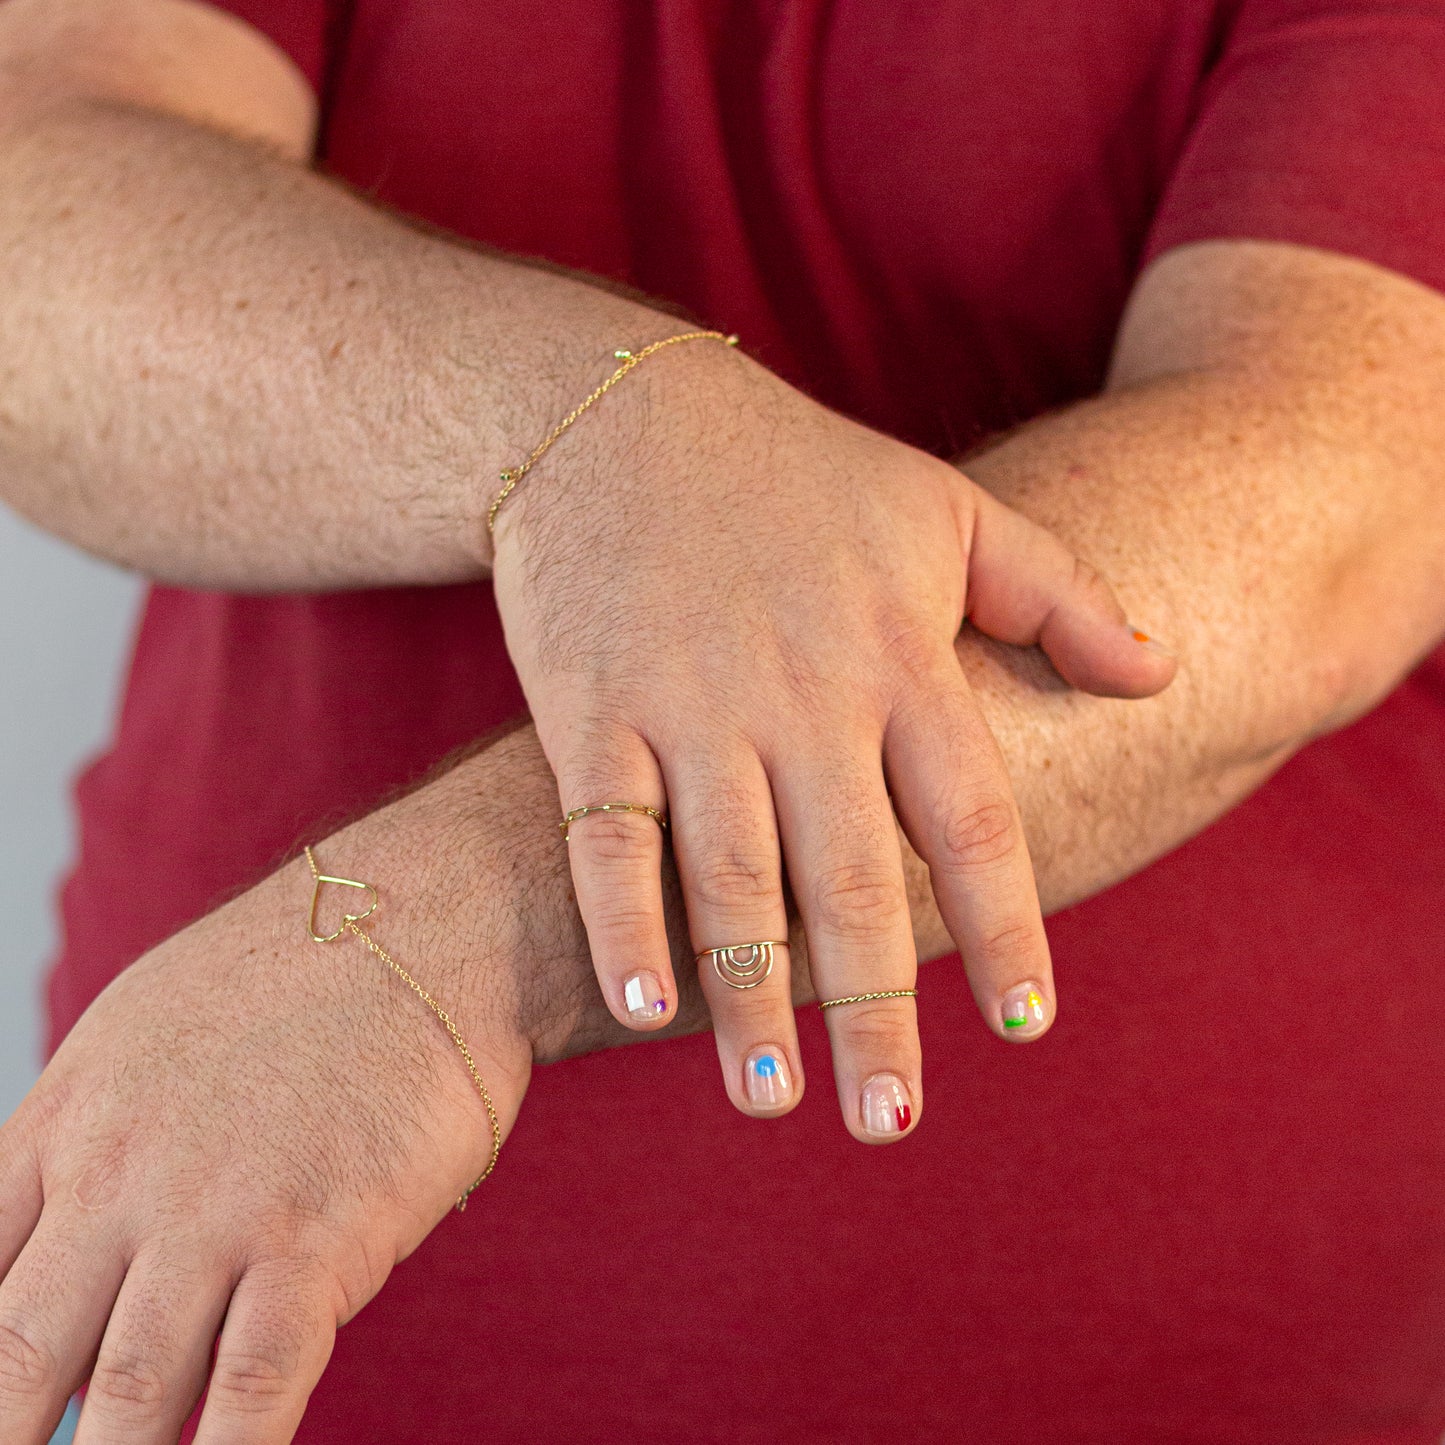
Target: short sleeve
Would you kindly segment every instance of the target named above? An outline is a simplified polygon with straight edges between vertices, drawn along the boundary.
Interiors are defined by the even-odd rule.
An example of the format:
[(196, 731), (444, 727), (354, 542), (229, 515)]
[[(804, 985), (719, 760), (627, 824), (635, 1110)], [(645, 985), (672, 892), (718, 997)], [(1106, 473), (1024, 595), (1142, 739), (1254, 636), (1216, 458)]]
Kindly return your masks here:
[(322, 93), (329, 62), (329, 53), (336, 26), (338, 5), (335, 0), (212, 0), (216, 7), (244, 21), (267, 37), (290, 58), (306, 78), (317, 95)]
[(1324, 248), (1369, 260), (1445, 291), (1445, 0), (1242, 0), (1219, 57), (1204, 81), (1195, 121), (1152, 226), (1144, 260), (1186, 242), (1225, 237), (1276, 240)]

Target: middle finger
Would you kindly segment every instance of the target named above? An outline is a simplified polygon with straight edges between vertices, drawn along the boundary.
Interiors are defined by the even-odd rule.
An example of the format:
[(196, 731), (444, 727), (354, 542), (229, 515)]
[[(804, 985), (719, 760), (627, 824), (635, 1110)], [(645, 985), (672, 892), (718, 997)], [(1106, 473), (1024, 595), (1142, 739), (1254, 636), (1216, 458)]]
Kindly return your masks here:
[(701, 759), (668, 772), (667, 787), (671, 800), (675, 852), (701, 984), (713, 1018), (715, 1037), (729, 1097), (741, 1111), (758, 1116), (775, 1116), (793, 1107), (801, 1096), (802, 1079), (794, 1013), (791, 1006), (786, 913), (782, 889), (780, 851), (768, 778), (756, 753), (741, 746), (727, 752), (695, 749)]

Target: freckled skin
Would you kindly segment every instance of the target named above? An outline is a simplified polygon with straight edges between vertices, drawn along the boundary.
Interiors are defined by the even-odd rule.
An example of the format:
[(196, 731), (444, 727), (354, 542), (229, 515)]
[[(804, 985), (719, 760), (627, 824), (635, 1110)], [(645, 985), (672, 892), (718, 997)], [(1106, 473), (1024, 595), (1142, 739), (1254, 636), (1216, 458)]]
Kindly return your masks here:
[[(477, 455), (521, 456), (577, 398), (576, 376), (653, 311), (553, 273), (427, 251), (421, 236), (254, 150), (153, 114), (61, 107), (30, 111), (21, 84), (0, 91), (0, 474), (8, 498), (53, 531), (163, 578), (200, 585), (300, 588), (473, 578), (490, 564), (471, 530), (487, 500), (471, 487)], [(1105, 568), (1139, 620), (1181, 652), (1181, 678), (1159, 698), (1127, 704), (1069, 692), (1041, 661), (963, 631), (954, 649), (1008, 765), (1046, 909), (1066, 905), (1141, 867), (1245, 795), (1308, 738), (1359, 715), (1444, 628), (1445, 300), (1377, 267), (1286, 246), (1233, 242), (1186, 247), (1161, 258), (1135, 288), (1105, 395), (1022, 427), (968, 462), (969, 475)], [(274, 1439), (289, 1439), (336, 1322), (351, 1316), (444, 1213), (485, 1156), (485, 1123), (450, 1043), (423, 1007), (407, 1010), (363, 965), (304, 942), (304, 867), (297, 862), (147, 955), (96, 1001), (0, 1137), (0, 1317), (54, 1322), (53, 1278), (94, 1283), (97, 1337), (118, 1261), (143, 1257), (224, 1307), (238, 1278), (264, 1278), (270, 1303), (249, 1342), (295, 1361), (275, 1407)], [(454, 1011), (510, 1128), (534, 1061), (636, 1041), (601, 1005), (555, 824), (557, 787), (533, 730), (522, 727), (330, 841), (326, 857), (385, 888), (377, 929), (400, 960), (428, 959), (427, 985)], [(307, 154), (310, 101), (234, 29), (209, 84), (150, 70), (156, 35), (130, 17), (90, 54), (67, 33), (69, 55), (100, 93), (214, 120), (229, 113), (283, 154)], [(186, 272), (116, 261), (152, 248), (200, 273), (223, 264), (228, 282), (189, 296), (196, 328), (178, 354), (137, 326), (117, 356), (98, 357), (24, 299), (65, 293), (70, 319), (111, 311), (121, 295), (175, 347)], [(67, 18), (60, 1), (12, 0), (0, 9), (0, 36), (45, 91), (54, 77), (29, 61)], [(662, 885), (680, 997), (668, 1034), (707, 1026), (676, 876), (666, 865)], [(481, 297), (497, 299), (496, 343), (537, 386), (520, 390), (460, 364)], [(904, 846), (912, 937), (923, 959), (951, 950), (922, 862)], [(791, 921), (793, 998), (815, 998), (805, 939)], [(599, 457), (636, 416), (624, 406), (592, 430)], [(37, 440), (105, 437), (105, 460)], [(26, 1406), (0, 1388), (0, 1438)], [(247, 471), (269, 478), (257, 495), (220, 483)], [(406, 408), (392, 405), (398, 371), (417, 381)], [(142, 1315), (146, 1341), (165, 1341), (167, 1318)], [(319, 249), (322, 286), (298, 284)], [(60, 1331), (67, 1348), (89, 1350), (84, 1330)]]

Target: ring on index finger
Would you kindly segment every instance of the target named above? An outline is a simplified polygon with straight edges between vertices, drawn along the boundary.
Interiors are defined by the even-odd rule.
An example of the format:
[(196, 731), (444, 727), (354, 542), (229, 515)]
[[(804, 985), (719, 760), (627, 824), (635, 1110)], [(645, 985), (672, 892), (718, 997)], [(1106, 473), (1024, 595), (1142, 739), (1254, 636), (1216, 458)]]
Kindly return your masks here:
[(731, 988), (739, 990), (751, 989), (759, 985), (772, 973), (775, 948), (788, 946), (782, 941), (761, 941), (706, 949), (696, 954), (698, 962), (710, 957), (717, 976)]
[(568, 811), (558, 826), (562, 833), (564, 842), (570, 841), (570, 825), (591, 813), (608, 813), (619, 812), (641, 814), (652, 818), (662, 830), (667, 830), (667, 818), (662, 810), (646, 805), (623, 802), (611, 802), (607, 803), (581, 806)]

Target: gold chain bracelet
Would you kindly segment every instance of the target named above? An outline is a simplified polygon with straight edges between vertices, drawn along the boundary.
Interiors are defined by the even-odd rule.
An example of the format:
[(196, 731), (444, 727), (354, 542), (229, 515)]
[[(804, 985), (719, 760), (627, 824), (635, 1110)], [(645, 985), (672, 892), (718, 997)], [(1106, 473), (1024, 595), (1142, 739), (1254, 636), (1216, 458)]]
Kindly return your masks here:
[[(379, 907), (379, 894), (373, 885), (355, 880), (321, 873), (311, 847), (307, 845), (303, 848), (315, 882), (308, 919), (308, 933), (318, 943), (329, 943), (348, 931), (354, 934), (428, 1006), (443, 1026), (460, 1053), (487, 1112), (492, 1134), (491, 1154), (485, 1169), (457, 1200), (456, 1209), (463, 1213), (470, 1196), (493, 1172), (499, 1156), (501, 1144), (501, 1126), (492, 1098), (477, 1068), (470, 1050), (449, 1015), (420, 983), (359, 925)], [(323, 884), (334, 884), (357, 889), (368, 895), (370, 902), (363, 913), (344, 913), (342, 925), (332, 933), (321, 935), (317, 930), (317, 909)]]
[(614, 350), (613, 357), (621, 363), (615, 371), (566, 415), (520, 465), (501, 471), (498, 476), (503, 485), (491, 504), (487, 518), (488, 534), (494, 534), (497, 515), (501, 507), (521, 479), (580, 416), (643, 361), (664, 348), (685, 342), (697, 340), (716, 340), (734, 348), (739, 342), (739, 336), (714, 330), (694, 330), (669, 337), (652, 343), (635, 352), (624, 349)]

